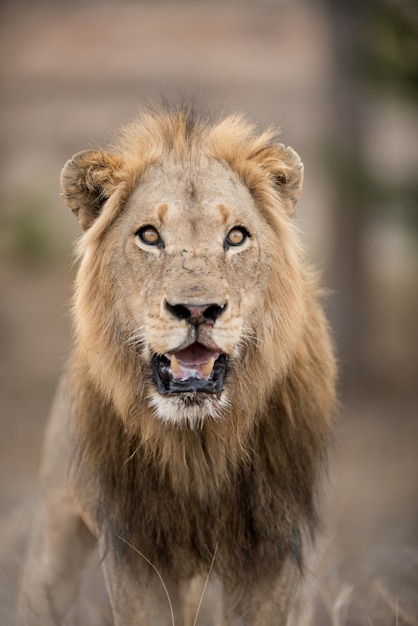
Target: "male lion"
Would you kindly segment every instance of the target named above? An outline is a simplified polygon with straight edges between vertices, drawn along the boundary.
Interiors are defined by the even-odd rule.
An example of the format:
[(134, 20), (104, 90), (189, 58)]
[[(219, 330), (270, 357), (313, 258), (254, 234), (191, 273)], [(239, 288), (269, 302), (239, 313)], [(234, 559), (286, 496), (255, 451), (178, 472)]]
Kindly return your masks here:
[(75, 345), (51, 413), (43, 465), (44, 507), (32, 534), (20, 601), (20, 618), (25, 625), (60, 625), (74, 599), (81, 570), (97, 539), (115, 624), (119, 626), (192, 624), (196, 615), (184, 609), (185, 590), (192, 579), (214, 573), (223, 585), (223, 623), (251, 626), (285, 626), (303, 564), (303, 545), (317, 527), (316, 490), (325, 459), (334, 403), (335, 364), (313, 274), (302, 259), (301, 246), (290, 216), (302, 189), (303, 165), (294, 150), (273, 142), (273, 131), (260, 134), (239, 115), (216, 121), (205, 121), (183, 107), (148, 112), (121, 132), (110, 153), (91, 149), (77, 154), (65, 164), (61, 178), (63, 196), (85, 231), (79, 245), (80, 263), (74, 297)]

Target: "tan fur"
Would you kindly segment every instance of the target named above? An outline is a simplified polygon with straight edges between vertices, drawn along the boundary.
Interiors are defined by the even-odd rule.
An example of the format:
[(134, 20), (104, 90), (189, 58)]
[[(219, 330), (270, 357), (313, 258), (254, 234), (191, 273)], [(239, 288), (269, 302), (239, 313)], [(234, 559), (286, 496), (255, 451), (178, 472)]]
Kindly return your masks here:
[[(52, 537), (51, 526), (73, 545), (91, 546), (84, 524), (98, 540), (116, 624), (170, 624), (167, 603), (150, 561), (170, 587), (174, 599), (187, 582), (212, 570), (224, 583), (224, 624), (261, 625), (284, 624), (302, 567), (304, 542), (317, 528), (316, 490), (323, 468), (334, 405), (335, 367), (314, 273), (305, 265), (297, 232), (290, 218), (302, 188), (303, 166), (295, 151), (273, 142), (273, 130), (260, 134), (239, 115), (209, 123), (182, 108), (149, 112), (123, 130), (109, 152), (89, 151), (77, 154), (65, 165), (61, 178), (64, 197), (85, 231), (79, 245), (80, 264), (74, 298), (75, 345), (50, 423), (43, 470), (46, 493), (44, 521), (35, 533), (24, 579), (21, 605), (22, 623), (50, 625), (62, 619), (74, 594), (69, 587), (71, 551)], [(176, 353), (195, 341), (228, 356), (227, 371), (222, 393), (160, 394), (152, 378), (152, 356)], [(173, 315), (173, 307), (207, 307), (216, 303), (219, 318), (196, 325)], [(153, 226), (161, 236), (161, 245), (151, 246), (136, 234), (142, 226)], [(250, 234), (240, 247), (225, 244), (228, 233), (238, 226)]]

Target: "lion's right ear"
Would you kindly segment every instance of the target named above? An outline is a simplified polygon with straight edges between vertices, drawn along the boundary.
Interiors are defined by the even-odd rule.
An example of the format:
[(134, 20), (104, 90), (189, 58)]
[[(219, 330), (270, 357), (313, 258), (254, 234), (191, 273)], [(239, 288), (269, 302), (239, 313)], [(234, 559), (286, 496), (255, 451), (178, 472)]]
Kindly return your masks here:
[(120, 180), (118, 175), (122, 171), (123, 160), (100, 150), (87, 150), (75, 154), (65, 165), (61, 173), (60, 180), (63, 198), (85, 231), (89, 228), (100, 213), (103, 205), (110, 196)]

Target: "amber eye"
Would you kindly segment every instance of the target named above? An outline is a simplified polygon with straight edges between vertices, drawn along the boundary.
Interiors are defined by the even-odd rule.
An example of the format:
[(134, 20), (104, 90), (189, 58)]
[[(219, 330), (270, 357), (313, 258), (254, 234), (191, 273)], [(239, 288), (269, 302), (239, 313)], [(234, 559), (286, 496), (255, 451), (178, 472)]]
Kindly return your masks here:
[(226, 247), (233, 246), (239, 246), (243, 244), (246, 240), (249, 235), (248, 231), (243, 227), (233, 227), (229, 232), (227, 236), (225, 241)]
[(148, 245), (156, 245), (161, 244), (161, 239), (159, 234), (157, 230), (152, 226), (148, 225), (139, 229), (136, 234), (142, 242)]

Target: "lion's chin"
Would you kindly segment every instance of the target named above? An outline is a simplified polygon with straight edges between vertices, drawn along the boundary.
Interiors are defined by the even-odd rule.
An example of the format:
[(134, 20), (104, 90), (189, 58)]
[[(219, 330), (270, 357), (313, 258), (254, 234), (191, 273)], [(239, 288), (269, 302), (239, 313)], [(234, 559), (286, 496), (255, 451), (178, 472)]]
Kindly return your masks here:
[(202, 427), (207, 420), (211, 420), (222, 421), (229, 408), (228, 394), (224, 392), (218, 396), (200, 392), (187, 392), (163, 395), (156, 391), (151, 394), (150, 403), (154, 410), (155, 417), (165, 423), (193, 429)]

